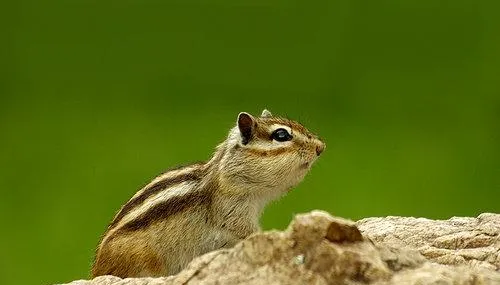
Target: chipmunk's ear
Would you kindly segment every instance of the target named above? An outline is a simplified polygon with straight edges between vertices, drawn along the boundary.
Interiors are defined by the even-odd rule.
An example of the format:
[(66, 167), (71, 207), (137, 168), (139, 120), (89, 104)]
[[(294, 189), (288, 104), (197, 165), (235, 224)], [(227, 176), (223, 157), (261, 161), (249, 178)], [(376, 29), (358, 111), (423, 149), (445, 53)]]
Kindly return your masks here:
[(256, 122), (253, 116), (245, 112), (241, 112), (238, 116), (237, 124), (242, 138), (242, 142), (244, 145), (246, 144), (250, 141), (253, 136), (255, 129), (256, 126)]
[(261, 117), (264, 118), (268, 118), (272, 117), (272, 115), (270, 111), (266, 109), (265, 108), (262, 112)]

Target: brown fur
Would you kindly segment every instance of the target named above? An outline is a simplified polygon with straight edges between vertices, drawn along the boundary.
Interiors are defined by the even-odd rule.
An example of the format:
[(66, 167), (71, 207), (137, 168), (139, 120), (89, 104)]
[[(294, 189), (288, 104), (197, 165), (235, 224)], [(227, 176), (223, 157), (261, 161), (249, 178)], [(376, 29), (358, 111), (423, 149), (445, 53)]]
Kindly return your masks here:
[(106, 241), (107, 246), (102, 247), (100, 254), (96, 258), (92, 271), (92, 276), (108, 275), (112, 275), (124, 278), (131, 276), (141, 277), (141, 272), (148, 272), (147, 276), (161, 276), (164, 265), (162, 259), (158, 257), (154, 249), (151, 248), (147, 242), (144, 242), (147, 237), (143, 232), (132, 235), (128, 235), (125, 233), (119, 236), (112, 236)]
[(296, 150), (288, 148), (282, 147), (284, 148), (278, 148), (270, 150), (250, 149), (247, 150), (248, 153), (252, 155), (261, 156), (276, 156), (287, 153), (288, 152), (292, 152)]

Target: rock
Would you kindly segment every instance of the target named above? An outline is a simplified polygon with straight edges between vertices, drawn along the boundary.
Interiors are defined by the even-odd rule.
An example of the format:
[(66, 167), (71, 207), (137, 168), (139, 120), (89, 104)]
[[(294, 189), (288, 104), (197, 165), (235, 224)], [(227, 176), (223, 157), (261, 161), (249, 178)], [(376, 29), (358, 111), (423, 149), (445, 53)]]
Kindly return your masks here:
[(392, 247), (404, 247), (416, 250), (428, 259), (438, 263), (450, 265), (466, 265), (500, 271), (500, 214), (485, 213), (475, 218), (461, 218), (455, 217), (448, 220), (431, 220), (422, 218), (404, 217), (369, 218), (358, 221), (357, 225), (364, 236), (376, 243)]
[(307, 214), (297, 215), (286, 231), (272, 231), (254, 234), (238, 244), (234, 248), (215, 251), (196, 258), (181, 272), (174, 276), (158, 278), (131, 278), (123, 279), (111, 276), (101, 276), (89, 281), (81, 280), (68, 283), (72, 285), (130, 285), (224, 284), (343, 284), (349, 285), (366, 284), (386, 285), (399, 284), (459, 284), (463, 285), (500, 284), (499, 253), (500, 215), (490, 214), (483, 214), (476, 218), (455, 218), (445, 221), (401, 217), (371, 218), (356, 222), (334, 217), (323, 211), (314, 211)]

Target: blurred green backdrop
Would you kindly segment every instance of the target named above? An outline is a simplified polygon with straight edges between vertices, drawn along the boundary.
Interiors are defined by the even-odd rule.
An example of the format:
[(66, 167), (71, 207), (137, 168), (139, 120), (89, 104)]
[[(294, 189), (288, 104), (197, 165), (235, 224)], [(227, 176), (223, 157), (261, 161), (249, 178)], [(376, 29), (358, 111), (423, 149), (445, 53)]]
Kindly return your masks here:
[(319, 209), (353, 219), (371, 216), (406, 215), (445, 218), (455, 215), (473, 216), (485, 211), (500, 212), (500, 1), (341, 1), (225, 0), (203, 1), (13, 1), (3, 10), (0, 81), (0, 209), (3, 223), (1, 236), (0, 284), (47, 284), (87, 277), (99, 237), (116, 211), (134, 192), (161, 171), (177, 164), (206, 159), (234, 123), (238, 112), (247, 111), (257, 114), (265, 107), (275, 113), (297, 119), (324, 138), (329, 147), (304, 182), (286, 197), (268, 208), (262, 220), (264, 228), (284, 228), (295, 213)]

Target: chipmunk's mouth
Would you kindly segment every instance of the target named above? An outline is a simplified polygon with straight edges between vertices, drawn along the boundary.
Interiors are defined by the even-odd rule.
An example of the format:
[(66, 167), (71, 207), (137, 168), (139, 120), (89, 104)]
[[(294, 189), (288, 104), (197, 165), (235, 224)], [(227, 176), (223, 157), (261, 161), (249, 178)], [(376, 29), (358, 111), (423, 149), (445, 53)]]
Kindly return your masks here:
[(304, 159), (307, 160), (299, 165), (299, 169), (305, 170), (309, 170), (314, 162), (316, 161), (316, 158), (312, 158), (308, 159)]

